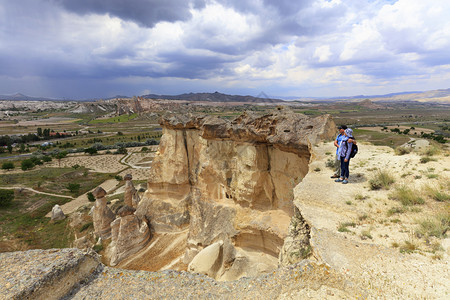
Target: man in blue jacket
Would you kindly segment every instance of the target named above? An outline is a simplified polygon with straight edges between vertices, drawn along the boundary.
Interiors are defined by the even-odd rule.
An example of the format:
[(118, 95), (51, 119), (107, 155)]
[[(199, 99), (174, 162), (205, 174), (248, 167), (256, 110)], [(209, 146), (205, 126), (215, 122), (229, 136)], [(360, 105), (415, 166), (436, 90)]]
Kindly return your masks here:
[(339, 133), (334, 141), (334, 144), (336, 148), (336, 152), (334, 165), (335, 171), (331, 178), (339, 178), (341, 174), (341, 165), (340, 158), (338, 155), (339, 148), (341, 143), (345, 136), (344, 133), (347, 128), (347, 126), (346, 125), (342, 125), (338, 127)]

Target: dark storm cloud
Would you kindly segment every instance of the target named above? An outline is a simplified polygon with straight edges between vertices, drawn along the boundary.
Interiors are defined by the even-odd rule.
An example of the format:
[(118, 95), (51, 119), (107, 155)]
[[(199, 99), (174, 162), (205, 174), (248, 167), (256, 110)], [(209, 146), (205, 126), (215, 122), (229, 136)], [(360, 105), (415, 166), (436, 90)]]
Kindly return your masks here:
[(19, 80), (29, 80), (36, 87), (42, 82), (52, 90), (64, 94), (62, 86), (75, 93), (86, 84), (90, 86), (79, 93), (94, 93), (98, 81), (99, 87), (120, 93), (129, 84), (136, 89), (153, 89), (141, 82), (151, 81), (158, 88), (165, 85), (166, 94), (172, 84), (177, 88), (222, 83), (237, 86), (236, 82), (251, 82), (250, 86), (269, 87), (276, 91), (278, 85), (287, 90), (310, 84), (320, 86), (327, 80), (328, 72), (332, 81), (340, 81), (340, 73), (349, 78), (353, 76), (362, 81), (348, 82), (349, 86), (374, 80), (383, 84), (396, 78), (443, 72), (442, 81), (449, 77), (443, 70), (450, 64), (448, 14), (450, 6), (445, 0), (426, 2), (418, 0), (401, 0), (390, 6), (395, 1), (381, 0), (259, 0), (251, 1), (231, 0), (0, 0), (0, 75), (3, 80), (0, 86), (9, 90), (8, 84), (19, 86)]
[(219, 76), (225, 76), (233, 74), (232, 70), (230, 70), (228, 64), (238, 61), (238, 59), (234, 57), (223, 57), (215, 55), (213, 56), (208, 56), (197, 54), (193, 54), (173, 52), (163, 54), (161, 57), (166, 62), (171, 64), (166, 71), (165, 76), (170, 77), (178, 77), (192, 79), (206, 79)]
[(68, 10), (78, 14), (107, 14), (118, 17), (127, 21), (132, 21), (146, 27), (152, 27), (159, 22), (164, 21), (171, 22), (188, 20), (191, 16), (190, 7), (200, 8), (205, 5), (205, 0), (196, 0), (192, 1), (184, 0), (102, 0), (54, 0)]

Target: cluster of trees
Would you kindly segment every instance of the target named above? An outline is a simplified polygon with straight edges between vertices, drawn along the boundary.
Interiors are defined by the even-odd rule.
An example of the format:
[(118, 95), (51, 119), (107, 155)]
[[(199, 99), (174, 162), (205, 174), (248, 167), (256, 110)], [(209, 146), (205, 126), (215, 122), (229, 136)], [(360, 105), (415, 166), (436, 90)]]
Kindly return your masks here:
[[(58, 159), (58, 161), (67, 156), (68, 152), (66, 151), (59, 151), (59, 149), (54, 149), (58, 151), (53, 151), (48, 155), (43, 155), (42, 153), (38, 152), (34, 153), (29, 159), (26, 159), (21, 162), (21, 169), (25, 171), (31, 169), (35, 166), (38, 165), (42, 165), (43, 163), (52, 161), (53, 158)], [(13, 162), (7, 161), (2, 164), (2, 169), (6, 170), (10, 170), (15, 168), (15, 166)]]
[[(432, 139), (440, 143), (444, 143), (443, 144), (447, 142), (446, 138), (441, 134), (436, 132), (434, 133), (427, 133), (421, 132), (420, 138)], [(402, 134), (407, 134), (411, 131), (409, 130), (415, 130), (415, 127), (411, 127), (410, 129), (401, 130), (398, 128), (390, 129), (390, 131), (395, 133)], [(387, 130), (387, 127), (383, 127), (384, 130)]]
[[(21, 169), (25, 171), (26, 170), (31, 169), (36, 165), (41, 165), (45, 162), (49, 162), (53, 160), (52, 159), (52, 156), (46, 155), (34, 155), (27, 159), (23, 160), (21, 163)], [(61, 153), (59, 158), (55, 155), (53, 157), (60, 159), (66, 156), (67, 156), (67, 152), (63, 153), (61, 151)]]
[(405, 134), (405, 135), (409, 133), (411, 129), (407, 129), (403, 130), (403, 131), (398, 128), (393, 128), (395, 129), (390, 129), (391, 132), (394, 132), (400, 134)]
[(22, 143), (26, 143), (34, 141), (38, 141), (40, 139), (35, 134), (29, 133), (30, 134), (18, 136), (16, 135), (9, 136), (9, 135), (0, 136), (0, 146), (2, 147), (6, 146), (10, 146), (13, 144), (18, 143), (16, 144)]
[(439, 134), (429, 133), (431, 134), (423, 133), (421, 135), (422, 138), (432, 139), (440, 143), (445, 144), (447, 141), (443, 135)]
[[(58, 132), (55, 133), (55, 135), (51, 136), (51, 132), (55, 132), (49, 128), (41, 129), (43, 128), (37, 128), (37, 134), (31, 133), (20, 135), (6, 135), (0, 136), (0, 148), (5, 146), (9, 147), (14, 144), (24, 144), (37, 141), (49, 139), (50, 137), (55, 138), (61, 138), (71, 136), (70, 134), (61, 134)], [(12, 152), (12, 147), (11, 149), (7, 148), (10, 153)]]

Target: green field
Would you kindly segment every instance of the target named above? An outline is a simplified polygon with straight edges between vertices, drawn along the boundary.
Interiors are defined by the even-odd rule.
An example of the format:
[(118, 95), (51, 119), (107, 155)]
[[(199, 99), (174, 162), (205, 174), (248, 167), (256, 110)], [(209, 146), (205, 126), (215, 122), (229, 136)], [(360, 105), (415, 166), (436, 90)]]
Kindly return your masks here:
[(137, 114), (133, 114), (127, 115), (129, 114), (125, 114), (123, 115), (117, 116), (109, 118), (103, 119), (95, 119), (89, 122), (89, 124), (110, 123), (118, 123), (127, 122), (134, 119), (138, 116)]
[[(0, 187), (13, 186), (26, 186), (42, 192), (51, 193), (76, 197), (94, 188), (106, 180), (112, 178), (114, 178), (115, 174), (98, 173), (90, 172), (86, 169), (82, 167), (77, 169), (69, 168), (47, 168), (43, 168), (17, 173), (3, 174), (0, 178)], [(78, 192), (72, 193), (67, 189), (68, 183), (76, 183), (80, 184), (80, 188)]]
[(24, 190), (15, 192), (15, 198), (11, 204), (7, 207), (0, 208), (0, 252), (34, 249), (64, 248), (70, 246), (70, 243), (73, 239), (73, 235), (68, 224), (68, 219), (51, 223), (50, 219), (45, 217), (55, 204), (61, 205), (68, 202), (69, 199), (37, 194)]

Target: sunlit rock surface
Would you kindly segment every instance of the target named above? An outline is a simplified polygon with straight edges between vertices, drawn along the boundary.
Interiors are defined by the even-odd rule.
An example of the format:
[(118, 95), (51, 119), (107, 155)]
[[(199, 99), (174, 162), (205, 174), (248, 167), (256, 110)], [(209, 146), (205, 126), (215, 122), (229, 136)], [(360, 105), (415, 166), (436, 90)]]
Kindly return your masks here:
[[(137, 208), (136, 215), (148, 219), (156, 235), (169, 233), (179, 237), (188, 233), (182, 256), (167, 250), (168, 264), (173, 268), (184, 269), (205, 248), (215, 243), (221, 242), (220, 254), (214, 265), (214, 272), (204, 272), (220, 280), (229, 280), (266, 272), (278, 266), (280, 252), (288, 233), (289, 224), (294, 213), (293, 189), (308, 172), (311, 145), (321, 140), (334, 137), (335, 124), (328, 115), (314, 118), (281, 109), (273, 113), (262, 116), (246, 113), (231, 121), (209, 116), (173, 116), (162, 119), (163, 133), (159, 149), (153, 162), (147, 191)], [(137, 255), (142, 263), (140, 268), (147, 269), (142, 255)], [(157, 243), (150, 243), (150, 247), (165, 247)]]

